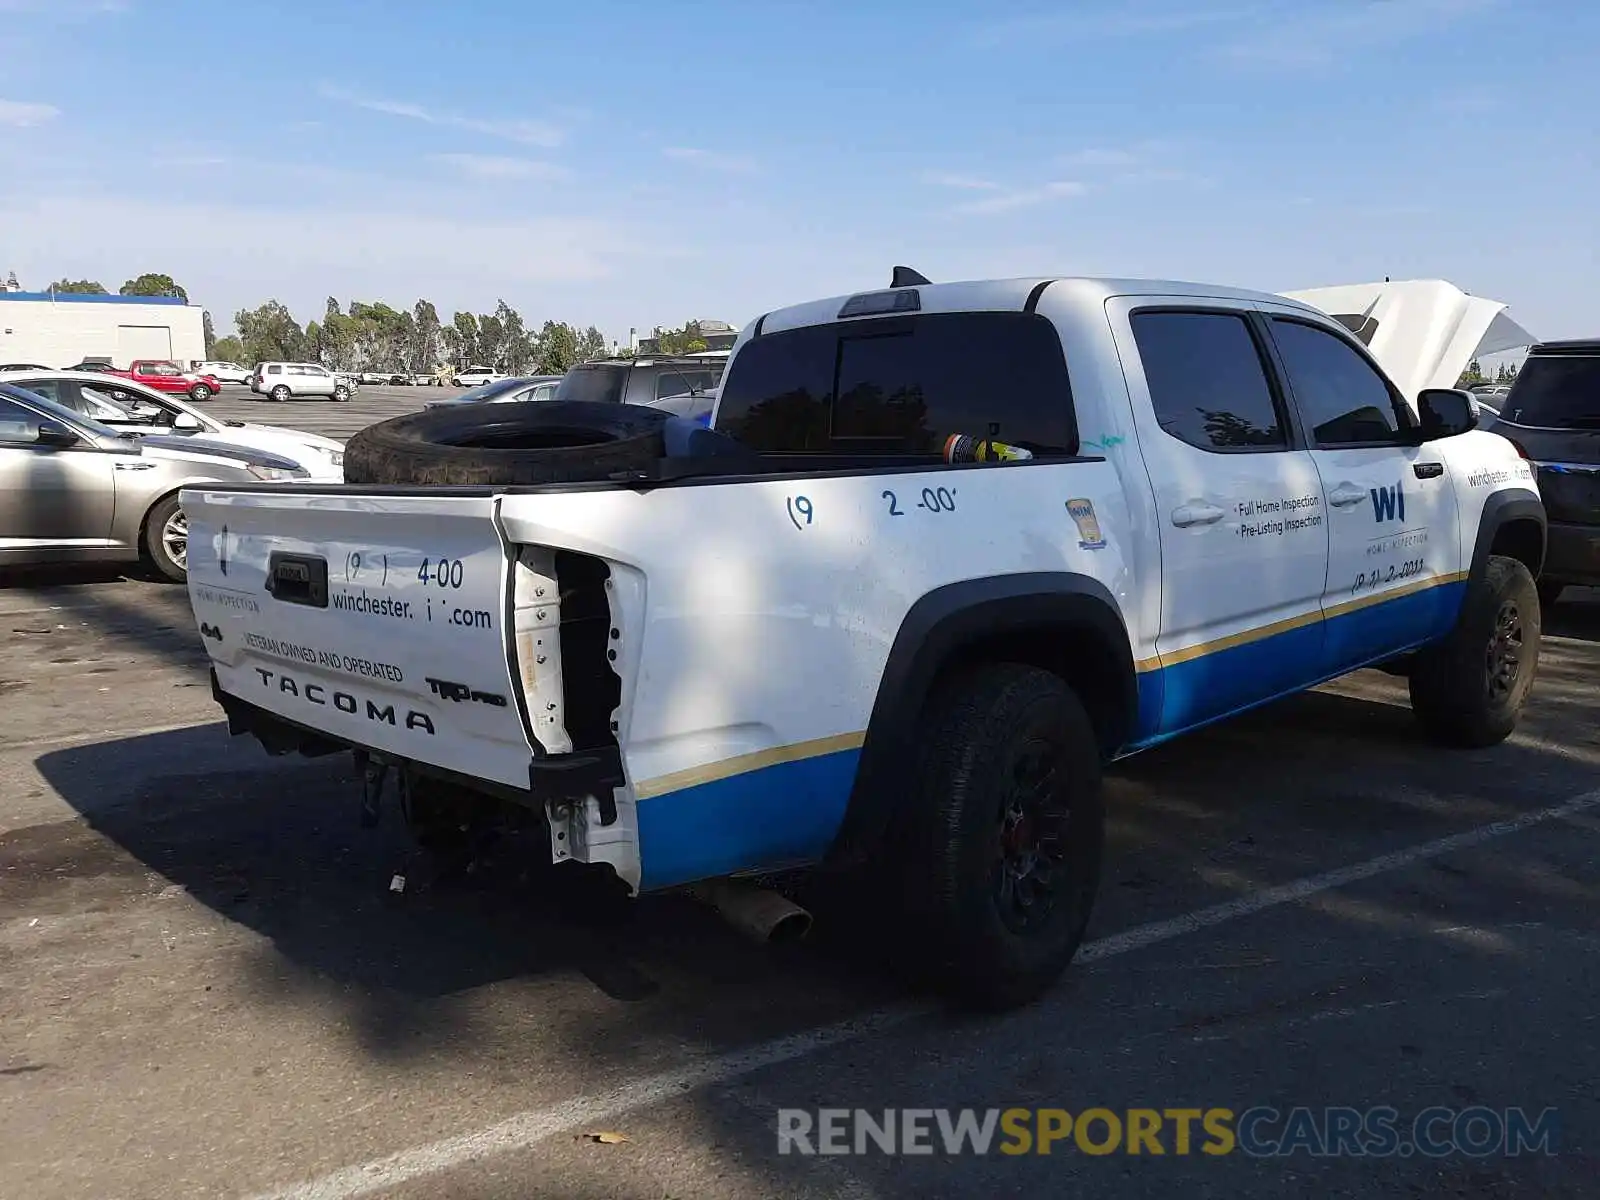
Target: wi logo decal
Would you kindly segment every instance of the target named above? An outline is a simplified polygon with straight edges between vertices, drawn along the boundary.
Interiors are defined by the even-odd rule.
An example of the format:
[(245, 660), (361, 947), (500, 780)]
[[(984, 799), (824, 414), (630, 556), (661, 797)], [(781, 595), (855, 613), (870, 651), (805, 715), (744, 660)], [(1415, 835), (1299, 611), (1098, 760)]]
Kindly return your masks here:
[(1394, 486), (1369, 489), (1374, 512), (1375, 522), (1380, 523), (1397, 519), (1403, 523), (1405, 519), (1405, 496), (1400, 484), (1396, 482)]

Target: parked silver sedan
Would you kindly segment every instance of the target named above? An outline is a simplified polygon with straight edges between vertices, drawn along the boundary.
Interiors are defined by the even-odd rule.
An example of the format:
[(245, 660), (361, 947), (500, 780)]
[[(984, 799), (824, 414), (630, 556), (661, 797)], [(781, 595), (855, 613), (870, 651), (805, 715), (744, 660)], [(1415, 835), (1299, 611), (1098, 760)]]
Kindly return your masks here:
[(188, 528), (179, 501), (179, 489), (195, 484), (305, 479), (308, 472), (296, 463), (263, 451), (193, 436), (141, 438), (122, 434), (36, 394), (0, 382), (0, 566), (69, 561), (135, 561), (145, 558), (168, 578), (180, 582), (186, 578)]
[(515, 403), (552, 400), (562, 377), (558, 375), (533, 376), (505, 378), (470, 389), (458, 395), (427, 401), (425, 408), (448, 407), (481, 403)]

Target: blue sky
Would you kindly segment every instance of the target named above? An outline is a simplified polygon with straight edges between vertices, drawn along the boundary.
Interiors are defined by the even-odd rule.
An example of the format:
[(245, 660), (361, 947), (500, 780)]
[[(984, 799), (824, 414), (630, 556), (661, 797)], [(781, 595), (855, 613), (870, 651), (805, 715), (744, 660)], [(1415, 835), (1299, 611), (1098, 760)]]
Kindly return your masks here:
[(502, 295), (528, 318), (596, 323), (610, 336), (703, 315), (740, 323), (783, 303), (881, 285), (901, 261), (938, 280), (1066, 272), (1199, 279), (1271, 290), (1432, 275), (1502, 300), (1540, 337), (1600, 335), (1598, 5), (1532, 0), (1216, 0), (1051, 4), (921, 2), (678, 4), (375, 0), (0, 0), (0, 265), (34, 287), (63, 275), (117, 284), (142, 270), (169, 271), (228, 328), (235, 309), (277, 296), (306, 320), (332, 295), (488, 311)]

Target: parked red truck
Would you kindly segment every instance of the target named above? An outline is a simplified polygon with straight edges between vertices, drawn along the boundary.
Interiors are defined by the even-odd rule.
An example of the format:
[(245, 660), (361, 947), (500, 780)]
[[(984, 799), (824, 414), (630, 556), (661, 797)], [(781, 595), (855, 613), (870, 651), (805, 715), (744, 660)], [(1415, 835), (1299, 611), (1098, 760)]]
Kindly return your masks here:
[(104, 363), (83, 362), (69, 369), (94, 371), (135, 381), (164, 392), (186, 394), (192, 401), (202, 402), (211, 398), (220, 390), (220, 383), (215, 376), (208, 374), (197, 374), (185, 370), (176, 362), (169, 360), (134, 360), (127, 371), (121, 370)]

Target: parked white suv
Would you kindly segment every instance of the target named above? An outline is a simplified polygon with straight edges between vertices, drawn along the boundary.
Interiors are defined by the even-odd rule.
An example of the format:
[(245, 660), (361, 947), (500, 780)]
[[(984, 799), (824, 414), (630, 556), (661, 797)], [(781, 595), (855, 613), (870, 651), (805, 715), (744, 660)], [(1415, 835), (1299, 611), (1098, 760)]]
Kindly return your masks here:
[(508, 377), (503, 373), (487, 367), (473, 366), (454, 375), (452, 379), (453, 385), (459, 387), (474, 387), (501, 381)]
[(250, 379), (250, 387), (253, 392), (266, 395), (275, 402), (283, 402), (293, 397), (316, 396), (328, 397), (338, 402), (349, 402), (353, 393), (354, 383), (346, 377), (337, 375), (319, 364), (295, 362), (264, 362), (259, 364)]
[(226, 361), (207, 361), (197, 364), (196, 373), (203, 375), (209, 374), (221, 382), (241, 384), (247, 383), (251, 375), (250, 369), (237, 363)]

